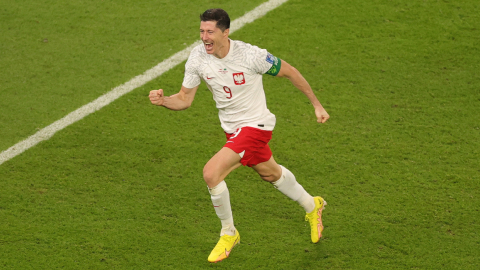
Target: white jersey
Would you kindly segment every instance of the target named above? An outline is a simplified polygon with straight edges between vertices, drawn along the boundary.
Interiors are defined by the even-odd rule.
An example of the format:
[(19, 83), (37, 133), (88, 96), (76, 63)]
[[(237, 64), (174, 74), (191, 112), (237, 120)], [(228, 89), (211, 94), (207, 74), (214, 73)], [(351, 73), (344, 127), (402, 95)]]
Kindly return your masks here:
[(202, 79), (206, 82), (207, 86), (212, 93), (218, 109), (221, 125), (225, 132), (230, 133), (234, 133), (238, 128), (246, 126), (253, 127), (265, 130), (273, 130), (276, 122), (275, 116), (269, 111), (266, 105), (266, 99), (263, 87), (262, 75), (269, 71), (274, 61), (280, 61), (265, 50), (241, 41), (230, 40), (230, 48), (228, 53), (224, 58), (220, 59), (212, 55), (207, 54), (203, 44), (201, 44), (193, 49), (185, 66), (185, 74), (183, 82), (183, 86), (187, 88), (193, 88), (199, 85)]

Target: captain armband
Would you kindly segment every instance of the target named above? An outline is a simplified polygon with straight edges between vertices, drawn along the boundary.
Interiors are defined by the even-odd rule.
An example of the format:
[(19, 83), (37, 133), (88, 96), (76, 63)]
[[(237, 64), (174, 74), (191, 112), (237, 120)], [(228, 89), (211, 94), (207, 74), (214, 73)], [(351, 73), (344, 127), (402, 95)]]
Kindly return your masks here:
[(264, 74), (275, 76), (280, 72), (281, 64), (281, 59), (278, 58), (269, 53), (268, 52), (266, 59), (267, 62), (272, 64), (271, 68)]

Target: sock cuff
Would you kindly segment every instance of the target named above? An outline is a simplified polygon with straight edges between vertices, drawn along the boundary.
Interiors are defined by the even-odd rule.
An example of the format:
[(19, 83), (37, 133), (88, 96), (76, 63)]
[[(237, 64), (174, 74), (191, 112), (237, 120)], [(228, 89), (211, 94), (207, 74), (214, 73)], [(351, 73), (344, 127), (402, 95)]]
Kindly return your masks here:
[(289, 170), (284, 167), (285, 166), (279, 165), (281, 167), (282, 173), (281, 177), (276, 181), (272, 182), (272, 183), (276, 188), (283, 183), (286, 178), (286, 176), (288, 171)]
[(216, 186), (212, 188), (208, 188), (210, 194), (213, 195), (218, 195), (220, 194), (227, 189), (227, 186), (225, 181), (222, 181)]
[(288, 169), (281, 165), (279, 165), (281, 168), (282, 172), (282, 176), (284, 176), (285, 177), (288, 172), (290, 172)]

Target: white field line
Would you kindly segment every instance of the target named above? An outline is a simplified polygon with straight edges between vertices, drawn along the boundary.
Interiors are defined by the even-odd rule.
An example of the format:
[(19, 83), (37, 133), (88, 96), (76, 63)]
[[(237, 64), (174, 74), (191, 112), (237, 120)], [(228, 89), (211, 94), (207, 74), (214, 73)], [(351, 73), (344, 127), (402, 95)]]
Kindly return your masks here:
[[(61, 119), (40, 130), (33, 135), (0, 153), (0, 165), (20, 154), (42, 141), (47, 140), (53, 136), (57, 132), (78, 121), (109, 104), (120, 97), (149, 82), (165, 73), (187, 59), (190, 52), (193, 48), (201, 43), (201, 41), (197, 41), (185, 49), (175, 54), (142, 74), (135, 77), (123, 84), (114, 88), (110, 91), (91, 102), (70, 113)], [(260, 5), (243, 16), (231, 22), (230, 34), (241, 28), (246, 24), (254, 21), (289, 0), (271, 0)]]

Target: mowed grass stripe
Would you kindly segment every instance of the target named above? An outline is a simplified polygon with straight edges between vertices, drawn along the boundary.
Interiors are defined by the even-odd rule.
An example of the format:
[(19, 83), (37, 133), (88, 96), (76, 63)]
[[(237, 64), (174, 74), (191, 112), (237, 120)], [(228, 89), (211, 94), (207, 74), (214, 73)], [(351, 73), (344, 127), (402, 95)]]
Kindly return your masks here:
[[(193, 48), (202, 42), (198, 40), (188, 47), (141, 74), (133, 78), (129, 81), (121, 85), (114, 88), (109, 92), (103, 95), (91, 102), (68, 114), (63, 118), (40, 130), (33, 135), (0, 153), (0, 165), (13, 158), (39, 143), (52, 137), (55, 133), (93, 113), (108, 105), (115, 100), (137, 88), (142, 86), (163, 74), (187, 59), (190, 52)], [(232, 21), (230, 32), (231, 34), (245, 25), (254, 21), (289, 0), (271, 0), (260, 5), (243, 16)]]

